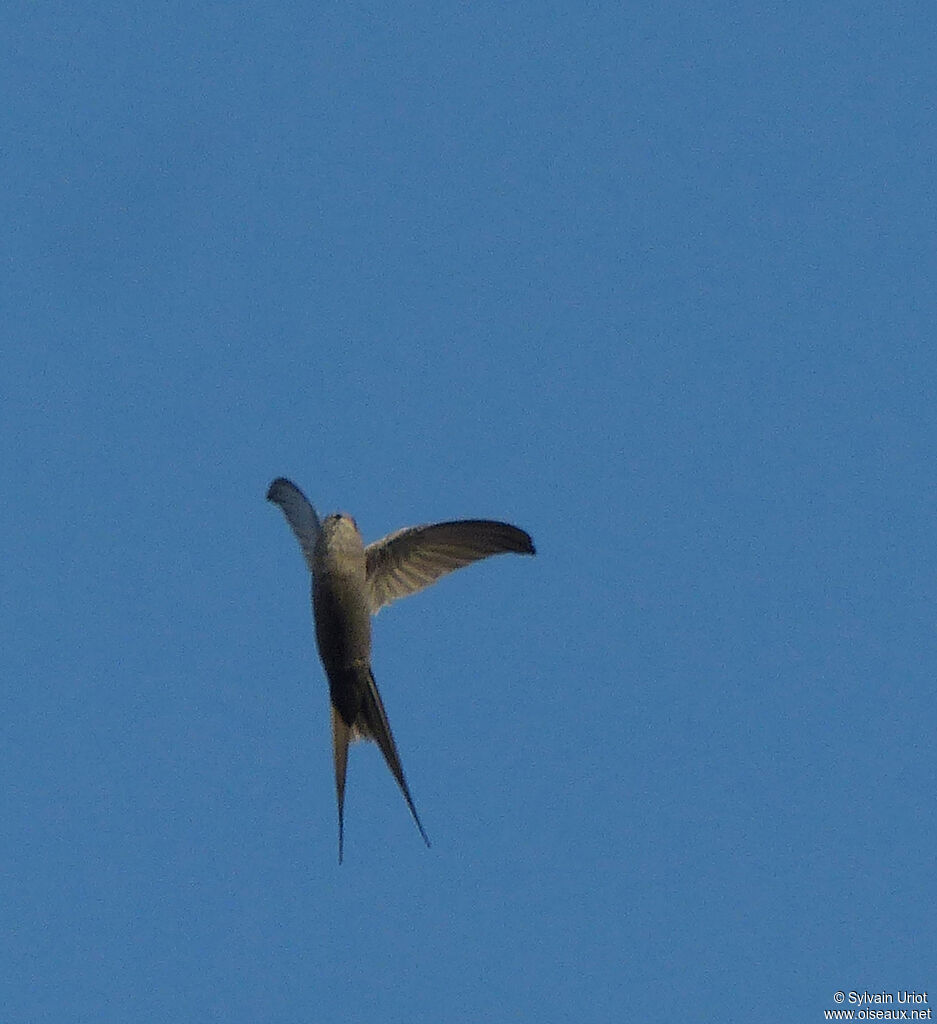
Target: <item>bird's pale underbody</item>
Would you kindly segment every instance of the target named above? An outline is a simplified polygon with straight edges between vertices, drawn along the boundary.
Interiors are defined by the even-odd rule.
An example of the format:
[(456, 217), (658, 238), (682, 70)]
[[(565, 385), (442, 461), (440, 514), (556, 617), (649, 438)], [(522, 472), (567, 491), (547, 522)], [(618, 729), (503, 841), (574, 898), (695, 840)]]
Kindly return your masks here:
[(339, 862), (343, 856), (344, 792), (349, 741), (361, 738), (376, 741), (399, 786), (424, 841), (430, 845), (410, 794), (390, 727), (371, 669), (371, 615), (394, 600), (420, 591), (448, 573), (491, 555), (509, 552), (532, 555), (536, 552), (529, 534), (509, 524), (484, 520), (456, 521), (405, 528), (366, 546), (352, 517), (335, 513), (321, 521), (301, 490), (283, 477), (272, 482), (266, 497), (281, 508), (300, 545), (312, 578), (312, 602), (318, 650), (330, 687), (335, 772), (339, 825)]

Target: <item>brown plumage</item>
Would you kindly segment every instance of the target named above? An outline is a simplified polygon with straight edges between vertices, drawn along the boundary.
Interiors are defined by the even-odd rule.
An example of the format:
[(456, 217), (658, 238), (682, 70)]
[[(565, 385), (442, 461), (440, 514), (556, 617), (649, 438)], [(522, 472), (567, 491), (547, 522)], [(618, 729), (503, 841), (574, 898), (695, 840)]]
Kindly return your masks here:
[(429, 842), (411, 797), (390, 727), (371, 669), (371, 615), (398, 598), (420, 591), (448, 573), (490, 555), (508, 552), (535, 554), (530, 535), (509, 524), (483, 520), (457, 521), (413, 527), (395, 532), (365, 548), (354, 520), (345, 514), (329, 515), (321, 524), (311, 504), (294, 484), (280, 477), (269, 486), (267, 499), (279, 505), (299, 542), (312, 576), (312, 598), (318, 650), (330, 686), (335, 774), (339, 822), (339, 862), (343, 857), (344, 800), (348, 743), (361, 737), (377, 742), (428, 847)]

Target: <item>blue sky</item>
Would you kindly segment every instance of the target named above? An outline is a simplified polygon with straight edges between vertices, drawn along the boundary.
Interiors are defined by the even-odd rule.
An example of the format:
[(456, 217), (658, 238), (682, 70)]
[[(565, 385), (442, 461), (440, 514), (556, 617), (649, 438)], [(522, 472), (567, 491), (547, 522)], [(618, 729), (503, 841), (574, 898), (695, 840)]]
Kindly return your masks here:
[[(708, 1021), (820, 1020), (838, 991), (936, 990), (934, 681), (937, 674), (935, 125), (937, 17), (931, 4), (547, 4), (45, 3), (8, 3), (0, 16), (2, 234), (0, 395), (3, 705), (0, 721), (0, 983), (8, 1022)], [(320, 510), (353, 513), (368, 541), (409, 523), (464, 517), (506, 518), (534, 535), (537, 558), (493, 558), (383, 612), (375, 619), (374, 668), (432, 850), (426, 850), (375, 746), (350, 751), (345, 864), (338, 867), (327, 691), (315, 651), (302, 557), (265, 488), (276, 475), (294, 478)]]

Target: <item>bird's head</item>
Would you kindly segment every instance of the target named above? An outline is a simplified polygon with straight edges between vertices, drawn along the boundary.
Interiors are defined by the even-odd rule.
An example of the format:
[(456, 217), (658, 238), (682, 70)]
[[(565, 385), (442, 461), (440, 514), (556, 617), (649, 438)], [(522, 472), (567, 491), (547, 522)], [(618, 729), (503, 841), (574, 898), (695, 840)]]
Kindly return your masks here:
[(343, 513), (335, 513), (326, 517), (322, 524), (320, 542), (332, 555), (362, 557), (364, 547), (362, 538), (355, 521), (351, 516)]

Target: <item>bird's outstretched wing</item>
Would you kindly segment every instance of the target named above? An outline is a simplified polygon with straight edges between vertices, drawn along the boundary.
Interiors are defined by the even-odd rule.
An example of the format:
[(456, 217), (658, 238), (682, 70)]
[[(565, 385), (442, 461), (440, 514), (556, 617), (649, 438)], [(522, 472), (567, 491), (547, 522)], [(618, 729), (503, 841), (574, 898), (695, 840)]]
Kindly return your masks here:
[(491, 555), (510, 552), (534, 555), (535, 549), (529, 534), (514, 526), (496, 521), (468, 520), (425, 525), (403, 529), (369, 545), (366, 549), (367, 581), (371, 614), (399, 598), (418, 592), (448, 573)]
[(266, 496), (268, 500), (280, 506), (300, 545), (309, 569), (313, 571), (313, 554), (317, 538), (321, 529), (321, 525), (314, 508), (299, 488), (289, 480), (281, 477), (274, 480), (270, 486)]

